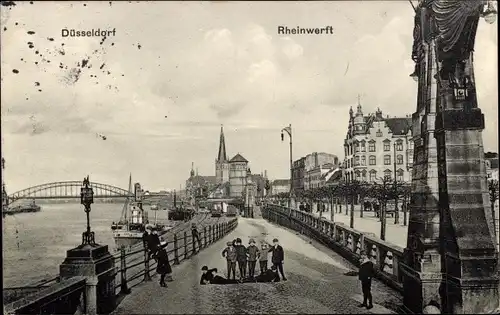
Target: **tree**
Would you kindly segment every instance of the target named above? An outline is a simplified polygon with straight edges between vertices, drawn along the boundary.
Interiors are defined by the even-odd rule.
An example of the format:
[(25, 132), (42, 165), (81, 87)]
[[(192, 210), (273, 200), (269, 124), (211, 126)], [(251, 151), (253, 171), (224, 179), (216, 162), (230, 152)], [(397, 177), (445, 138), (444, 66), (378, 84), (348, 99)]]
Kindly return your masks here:
[(379, 216), (380, 217), (381, 227), (380, 238), (385, 241), (386, 227), (386, 213), (387, 201), (394, 198), (394, 186), (392, 181), (389, 177), (385, 177), (381, 179), (381, 183), (374, 183), (371, 190), (372, 196), (378, 200), (381, 204)]
[(270, 184), (269, 180), (266, 179), (265, 186), (265, 192), (266, 190), (265, 194), (268, 195), (271, 187)]
[[(350, 227), (354, 229), (354, 200), (358, 195), (360, 192), (362, 186), (361, 182), (360, 182), (356, 180), (352, 180), (354, 181), (344, 182), (341, 185), (341, 189), (342, 193), (346, 196), (346, 207), (349, 203), (351, 207), (350, 216)], [(346, 209), (347, 213), (348, 209)]]

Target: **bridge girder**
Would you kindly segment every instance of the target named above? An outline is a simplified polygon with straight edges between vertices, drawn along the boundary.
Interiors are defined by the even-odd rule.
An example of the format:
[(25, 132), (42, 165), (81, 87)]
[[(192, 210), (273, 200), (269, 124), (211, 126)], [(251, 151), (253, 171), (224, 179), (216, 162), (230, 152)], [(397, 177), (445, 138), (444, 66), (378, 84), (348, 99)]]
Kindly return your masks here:
[[(16, 192), (8, 196), (10, 202), (21, 199), (55, 199), (76, 198), (80, 198), (80, 189), (82, 186), (82, 181), (63, 181), (59, 182), (55, 182), (43, 184), (27, 188)], [(93, 182), (89, 185), (93, 188), (94, 194), (94, 198), (114, 198), (131, 197), (135, 194), (129, 192), (129, 191), (115, 186)]]

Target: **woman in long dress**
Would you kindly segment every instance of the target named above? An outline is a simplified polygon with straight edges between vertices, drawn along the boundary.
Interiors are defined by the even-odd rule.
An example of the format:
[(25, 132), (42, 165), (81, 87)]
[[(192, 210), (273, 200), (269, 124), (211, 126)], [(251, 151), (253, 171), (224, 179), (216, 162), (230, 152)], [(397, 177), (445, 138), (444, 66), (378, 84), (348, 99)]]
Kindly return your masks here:
[(163, 245), (158, 245), (158, 249), (156, 255), (157, 264), (157, 268), (156, 270), (159, 275), (160, 273), (160, 286), (165, 287), (167, 287), (167, 284), (165, 283), (165, 279), (167, 275), (171, 275), (172, 271), (169, 261), (168, 254), (165, 248), (167, 244)]

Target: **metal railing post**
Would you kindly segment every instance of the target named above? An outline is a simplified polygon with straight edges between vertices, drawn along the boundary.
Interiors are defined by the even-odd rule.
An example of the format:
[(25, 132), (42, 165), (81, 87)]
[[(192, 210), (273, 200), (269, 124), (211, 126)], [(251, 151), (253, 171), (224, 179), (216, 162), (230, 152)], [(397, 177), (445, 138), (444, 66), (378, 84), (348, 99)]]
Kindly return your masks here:
[(188, 256), (187, 243), (188, 245), (187, 233), (188, 232), (184, 231), (184, 258), (185, 260)]
[(212, 226), (209, 226), (208, 228), (208, 232), (209, 244), (213, 243), (212, 242)]
[(126, 267), (126, 254), (125, 247), (123, 244), (120, 249), (120, 254), (121, 268), (120, 272), (121, 276), (121, 280), (120, 285), (121, 289), (120, 293), (122, 294), (126, 294), (130, 293), (130, 291), (127, 284)]
[(145, 266), (144, 281), (149, 281), (151, 280), (149, 267), (149, 254), (147, 249), (145, 249), (144, 252), (144, 262)]
[(179, 264), (178, 245), (178, 240), (177, 233), (174, 233), (174, 264)]
[(213, 244), (216, 240), (216, 225), (213, 225), (212, 228), (212, 242)]
[(204, 248), (208, 247), (207, 246), (207, 229), (205, 225), (203, 228), (203, 230), (204, 244)]

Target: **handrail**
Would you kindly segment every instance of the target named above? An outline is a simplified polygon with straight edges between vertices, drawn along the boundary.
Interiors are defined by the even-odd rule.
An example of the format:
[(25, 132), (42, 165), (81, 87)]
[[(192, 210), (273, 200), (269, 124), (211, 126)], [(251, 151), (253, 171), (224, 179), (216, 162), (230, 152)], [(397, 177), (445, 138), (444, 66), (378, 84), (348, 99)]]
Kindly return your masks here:
[[(143, 276), (144, 278), (138, 282), (151, 280), (150, 272), (158, 264), (149, 254), (146, 248), (134, 251), (134, 255), (142, 252), (144, 256), (142, 260), (130, 264), (130, 259), (126, 259), (133, 254), (126, 255), (124, 246), (121, 249), (120, 266), (116, 271), (116, 276), (120, 275), (119, 280), (116, 281), (115, 289), (120, 288), (120, 293), (125, 294), (130, 293), (129, 284), (133, 281), (139, 279)], [(167, 252), (170, 261), (172, 265), (176, 265), (190, 257), (194, 254), (193, 241), (191, 233), (187, 233), (187, 229), (183, 229), (173, 234), (173, 241), (167, 243), (173, 245)], [(203, 226), (202, 231), (199, 231), (199, 238), (201, 245), (201, 249), (205, 248), (219, 239), (234, 229), (237, 225), (237, 217), (226, 222), (212, 224)], [(130, 276), (126, 275), (130, 271), (134, 273)], [(139, 266), (144, 265), (144, 267)]]
[[(88, 300), (86, 296), (87, 292), (84, 287), (96, 285), (87, 283), (87, 277), (79, 276), (68, 279), (59, 281), (58, 283), (50, 286), (40, 286), (40, 283), (50, 283), (48, 282), (60, 279), (57, 277), (41, 281), (37, 287), (33, 287), (29, 295), (25, 295), (21, 298), (13, 301), (5, 306), (6, 313), (18, 314), (23, 313), (45, 313), (58, 314), (75, 313), (78, 307), (85, 309), (90, 306), (81, 303), (88, 303), (95, 306), (95, 301)], [(153, 259), (149, 255), (146, 248), (134, 251), (133, 255), (125, 256), (125, 248), (120, 249), (120, 260), (121, 266), (113, 269), (111, 273), (115, 280), (114, 292), (116, 295), (116, 288), (121, 287), (119, 294), (123, 293), (126, 294), (130, 292), (129, 285), (134, 286), (142, 282), (151, 280), (150, 272), (157, 266), (157, 262), (154, 261), (150, 264)], [(236, 228), (238, 221), (236, 217), (226, 222), (219, 221), (203, 227), (202, 231), (200, 231), (200, 247), (196, 246), (197, 252), (203, 249), (217, 241)], [(185, 231), (174, 233), (175, 246), (167, 250), (170, 259), (175, 265), (195, 254), (193, 243), (198, 243)], [(141, 251), (144, 255), (143, 259), (130, 265), (130, 261), (129, 257), (139, 254)], [(131, 276), (127, 277), (127, 271), (131, 272)], [(177, 237), (177, 233), (181, 233), (182, 237)], [(121, 279), (116, 281), (116, 275)]]
[(376, 276), (388, 285), (399, 291), (402, 291), (402, 275), (400, 262), (402, 261), (404, 249), (398, 246), (379, 239), (372, 234), (358, 231), (343, 224), (314, 216), (310, 213), (303, 211), (289, 208), (284, 206), (272, 204), (266, 204), (261, 210), (264, 218), (268, 220), (288, 227), (303, 233), (308, 232), (309, 236), (315, 239), (334, 250), (355, 265), (359, 267), (360, 252), (363, 250), (367, 253), (368, 257), (374, 261), (376, 268)]

